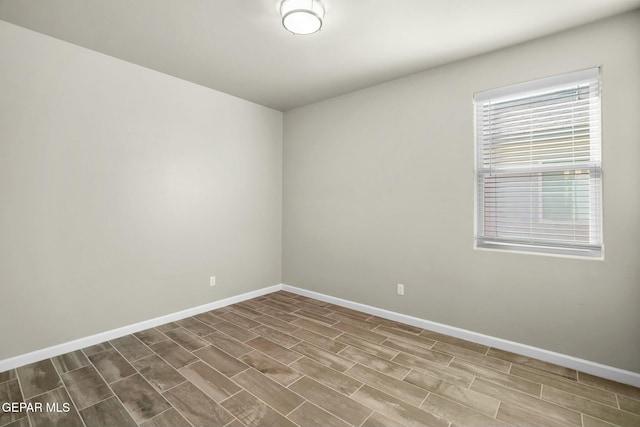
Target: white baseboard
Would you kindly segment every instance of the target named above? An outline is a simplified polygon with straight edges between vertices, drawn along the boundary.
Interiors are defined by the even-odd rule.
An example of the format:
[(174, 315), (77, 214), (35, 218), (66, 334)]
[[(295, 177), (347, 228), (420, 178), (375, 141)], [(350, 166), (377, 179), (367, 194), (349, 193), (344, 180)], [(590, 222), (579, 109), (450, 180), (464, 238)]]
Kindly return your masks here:
[(78, 350), (83, 348), (171, 322), (277, 291), (283, 290), (396, 321), (504, 350), (545, 361), (618, 382), (640, 387), (640, 374), (563, 354), (447, 325), (371, 306), (284, 284), (278, 284), (159, 317), (75, 340), (0, 361), (0, 373), (24, 365)]
[(32, 363), (67, 353), (147, 329), (189, 317), (212, 310), (274, 292), (282, 289), (282, 285), (278, 284), (213, 302), (155, 318), (75, 340), (28, 353), (3, 360), (0, 360), (0, 372), (2, 372)]
[(286, 291), (360, 311), (380, 317), (445, 334), (477, 343), (541, 360), (618, 382), (640, 387), (640, 373), (633, 372), (555, 352), (459, 328), (379, 308), (283, 284), (281, 289)]

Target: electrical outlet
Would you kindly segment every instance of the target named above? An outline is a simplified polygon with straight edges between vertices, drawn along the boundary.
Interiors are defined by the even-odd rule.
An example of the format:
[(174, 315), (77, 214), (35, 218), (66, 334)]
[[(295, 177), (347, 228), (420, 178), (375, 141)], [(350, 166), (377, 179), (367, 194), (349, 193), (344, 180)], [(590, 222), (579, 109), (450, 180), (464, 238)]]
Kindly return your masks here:
[(216, 278), (215, 276), (211, 276), (210, 279), (210, 286), (212, 287), (216, 285)]
[(402, 284), (397, 284), (397, 294), (400, 295), (404, 295), (404, 285)]

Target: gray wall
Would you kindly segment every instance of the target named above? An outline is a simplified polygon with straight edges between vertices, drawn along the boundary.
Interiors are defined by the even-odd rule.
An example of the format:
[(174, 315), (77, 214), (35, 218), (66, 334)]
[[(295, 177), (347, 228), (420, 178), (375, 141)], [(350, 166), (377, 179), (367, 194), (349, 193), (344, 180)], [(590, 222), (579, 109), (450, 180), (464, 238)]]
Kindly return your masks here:
[[(462, 61), (284, 113), (284, 137), (283, 278), (284, 283), (638, 372), (640, 372), (640, 167), (640, 11), (634, 12), (550, 37)], [(601, 65), (602, 85), (605, 261), (598, 261), (490, 251), (474, 250), (473, 92)], [(404, 298), (395, 293), (397, 282), (406, 285)]]
[[(63, 42), (0, 21), (0, 359), (6, 358), (281, 282), (282, 113)], [(217, 287), (208, 287), (210, 275), (217, 276)]]

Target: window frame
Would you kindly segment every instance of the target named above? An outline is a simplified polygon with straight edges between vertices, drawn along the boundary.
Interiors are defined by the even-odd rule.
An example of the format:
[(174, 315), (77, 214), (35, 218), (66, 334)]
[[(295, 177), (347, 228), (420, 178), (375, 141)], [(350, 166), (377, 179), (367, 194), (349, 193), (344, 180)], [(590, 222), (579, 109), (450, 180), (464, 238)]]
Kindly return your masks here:
[[(474, 161), (474, 249), (483, 250), (555, 256), (593, 260), (604, 260), (605, 249), (604, 244), (604, 218), (602, 139), (602, 89), (600, 67), (592, 68), (487, 90), (475, 93), (473, 97)], [(598, 102), (597, 109), (598, 117), (592, 117), (590, 122), (596, 124), (598, 130), (596, 135), (599, 153), (597, 162), (589, 161), (595, 165), (588, 173), (595, 174), (588, 180), (597, 182), (596, 188), (589, 191), (589, 206), (599, 210), (596, 214), (596, 220), (590, 219), (586, 221), (589, 225), (589, 234), (593, 234), (595, 224), (600, 234), (599, 242), (593, 244), (590, 236), (590, 244), (579, 247), (569, 245), (565, 243), (540, 242), (532, 243), (505, 242), (479, 235), (481, 227), (480, 221), (486, 221), (483, 202), (485, 195), (479, 181), (486, 176), (479, 171), (479, 131), (478, 104), (492, 100), (510, 97), (517, 98), (533, 97), (545, 91), (550, 91), (554, 88), (589, 80), (595, 80), (597, 85), (597, 97), (589, 102)], [(538, 206), (531, 209), (542, 211), (543, 207), (543, 196), (542, 189), (544, 172), (540, 172), (539, 182), (540, 186)], [(593, 136), (589, 135), (589, 149), (593, 155), (594, 146), (591, 140)], [(510, 172), (516, 172), (516, 167)], [(593, 216), (590, 209), (589, 216)], [(542, 222), (541, 215), (538, 222)], [(593, 204), (596, 198), (598, 203)]]

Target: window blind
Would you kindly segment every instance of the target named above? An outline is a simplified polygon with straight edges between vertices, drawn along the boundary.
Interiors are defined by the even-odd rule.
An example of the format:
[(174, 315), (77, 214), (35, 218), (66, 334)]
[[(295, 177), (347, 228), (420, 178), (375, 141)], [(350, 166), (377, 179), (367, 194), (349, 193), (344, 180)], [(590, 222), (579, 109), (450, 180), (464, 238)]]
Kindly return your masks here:
[(595, 68), (475, 94), (477, 207), (476, 246), (594, 257), (602, 257), (601, 145), (599, 69)]

